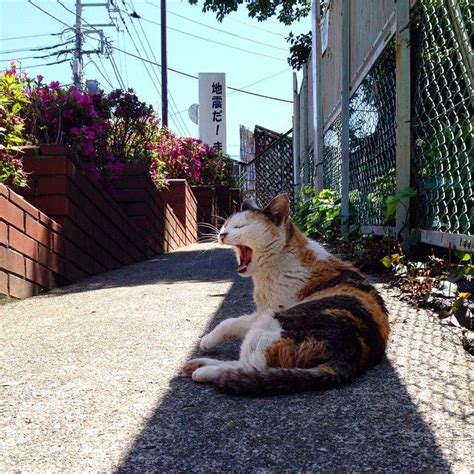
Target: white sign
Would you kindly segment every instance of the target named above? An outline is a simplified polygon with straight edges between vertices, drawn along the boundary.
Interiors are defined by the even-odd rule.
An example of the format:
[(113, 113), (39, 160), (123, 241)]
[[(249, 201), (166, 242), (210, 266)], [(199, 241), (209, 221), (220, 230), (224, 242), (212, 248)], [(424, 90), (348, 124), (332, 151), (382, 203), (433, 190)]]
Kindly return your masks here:
[(202, 141), (217, 150), (226, 153), (226, 94), (225, 73), (199, 73), (199, 136)]

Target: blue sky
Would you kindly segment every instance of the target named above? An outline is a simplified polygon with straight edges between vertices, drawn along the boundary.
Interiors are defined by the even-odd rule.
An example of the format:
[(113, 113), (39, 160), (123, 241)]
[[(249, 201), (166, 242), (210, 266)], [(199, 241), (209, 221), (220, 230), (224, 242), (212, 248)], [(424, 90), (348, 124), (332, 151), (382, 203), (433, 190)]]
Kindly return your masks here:
[[(298, 33), (310, 30), (310, 18), (288, 28), (273, 19), (260, 23), (249, 18), (244, 7), (219, 24), (212, 13), (202, 13), (200, 6), (192, 6), (186, 1), (168, 0), (168, 67), (196, 76), (201, 72), (226, 72), (227, 85), (292, 101), (292, 72), (286, 61), (289, 47), (284, 38), (290, 30)], [(0, 0), (0, 68), (6, 68), (9, 59), (22, 58), (21, 63), (31, 75), (42, 74), (47, 81), (58, 80), (65, 85), (71, 83), (71, 69), (68, 62), (53, 66), (31, 67), (31, 66), (55, 61), (56, 57), (35, 59), (28, 57), (48, 54), (51, 50), (33, 51), (26, 49), (57, 45), (69, 36), (46, 36), (13, 40), (6, 38), (58, 33), (65, 28), (63, 24), (41, 12), (25, 0)], [(257, 124), (284, 133), (291, 127), (292, 104), (260, 98), (236, 92), (227, 91), (228, 151), (231, 155), (239, 155), (239, 124), (252, 128)], [(144, 19), (140, 22), (126, 15), (122, 0), (117, 0), (130, 33), (144, 58), (143, 47), (147, 48), (150, 59), (154, 60), (152, 52), (160, 63), (160, 27), (150, 22), (160, 22), (159, 0), (125, 0), (128, 12), (135, 11)], [(170, 71), (168, 76), (170, 97), (170, 127), (180, 135), (198, 136), (197, 126), (188, 118), (187, 108), (198, 101), (198, 81)], [(127, 87), (134, 88), (141, 99), (154, 105), (161, 112), (160, 87), (155, 75), (161, 76), (158, 68), (149, 65), (150, 78), (141, 61), (116, 51), (112, 54), (120, 74)], [(98, 79), (105, 90), (111, 89), (98, 70), (107, 77), (114, 87), (119, 87), (109, 59), (104, 56), (91, 55), (92, 62), (85, 56), (85, 74), (87, 79)], [(73, 25), (75, 16), (66, 10), (57, 0), (32, 0), (39, 6), (66, 24)], [(137, 54), (128, 32), (109, 27), (103, 30), (115, 47)], [(105, 7), (86, 7), (82, 18), (89, 24), (110, 22)], [(94, 50), (97, 46), (97, 34), (92, 33), (84, 46)], [(75, 0), (59, 0), (67, 9), (75, 10)], [(83, 0), (83, 3), (102, 3), (106, 0)], [(202, 26), (204, 25), (225, 31), (233, 35)], [(220, 45), (214, 42), (224, 43), (240, 50)], [(209, 41), (203, 40), (190, 35), (201, 36)], [(57, 48), (70, 48), (71, 44)], [(147, 39), (151, 47), (149, 51)]]

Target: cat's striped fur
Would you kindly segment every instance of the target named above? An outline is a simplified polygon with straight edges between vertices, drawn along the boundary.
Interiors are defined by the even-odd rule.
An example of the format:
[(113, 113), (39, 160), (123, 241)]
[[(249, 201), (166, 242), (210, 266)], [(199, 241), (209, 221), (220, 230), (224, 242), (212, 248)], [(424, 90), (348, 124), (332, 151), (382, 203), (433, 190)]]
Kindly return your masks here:
[(242, 211), (231, 216), (220, 231), (220, 242), (234, 246), (239, 262), (239, 272), (244, 276), (252, 276), (254, 281), (254, 297), (257, 309), (253, 314), (225, 320), (201, 340), (201, 348), (207, 351), (227, 337), (243, 337), (239, 361), (221, 361), (205, 358), (190, 360), (182, 371), (196, 382), (211, 382), (221, 391), (234, 394), (257, 395), (270, 395), (335, 387), (351, 381), (360, 374), (380, 361), (384, 353), (389, 333), (387, 313), (383, 300), (373, 286), (353, 266), (334, 257), (316, 243), (306, 238), (289, 217), (289, 203), (286, 195), (279, 195), (262, 211), (249, 202), (245, 202)]

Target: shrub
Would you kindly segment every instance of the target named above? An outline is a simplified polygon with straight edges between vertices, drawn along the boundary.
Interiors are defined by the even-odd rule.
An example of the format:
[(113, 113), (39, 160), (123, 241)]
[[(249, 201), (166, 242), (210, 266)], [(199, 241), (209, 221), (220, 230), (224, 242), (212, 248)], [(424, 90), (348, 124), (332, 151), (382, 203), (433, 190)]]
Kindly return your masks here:
[(22, 166), (21, 153), (14, 148), (23, 142), (24, 124), (20, 116), (21, 109), (29, 102), (28, 97), (24, 90), (26, 83), (26, 75), (18, 75), (15, 63), (11, 61), (10, 68), (0, 75), (0, 182), (13, 186), (17, 186), (22, 187), (27, 185), (26, 176)]

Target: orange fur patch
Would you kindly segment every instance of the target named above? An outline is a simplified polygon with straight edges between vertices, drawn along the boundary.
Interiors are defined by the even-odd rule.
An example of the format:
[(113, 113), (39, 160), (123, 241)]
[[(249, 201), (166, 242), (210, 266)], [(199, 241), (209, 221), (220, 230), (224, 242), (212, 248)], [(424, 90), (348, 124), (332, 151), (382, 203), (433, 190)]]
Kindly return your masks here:
[(327, 348), (327, 344), (323, 341), (312, 338), (307, 339), (300, 343), (296, 343), (294, 340), (286, 338), (279, 338), (270, 345), (266, 350), (266, 361), (268, 367), (279, 368), (308, 368), (313, 367), (328, 359)]

